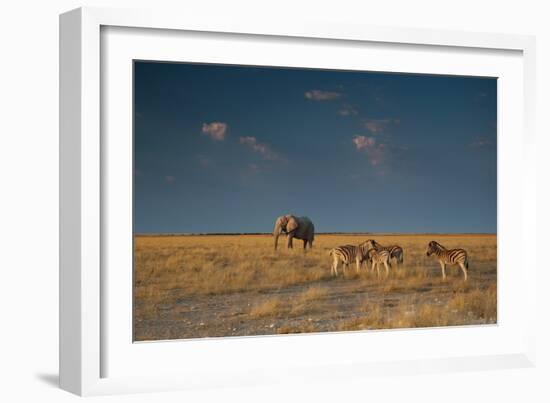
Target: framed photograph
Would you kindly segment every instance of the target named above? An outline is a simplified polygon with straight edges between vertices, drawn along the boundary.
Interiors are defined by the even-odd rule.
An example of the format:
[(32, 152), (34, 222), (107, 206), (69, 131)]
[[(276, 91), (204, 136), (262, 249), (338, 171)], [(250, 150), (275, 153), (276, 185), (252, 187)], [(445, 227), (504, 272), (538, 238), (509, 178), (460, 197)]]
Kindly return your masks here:
[(64, 13), (60, 19), (60, 148), (61, 251), (60, 276), (60, 383), (65, 390), (84, 395), (288, 382), (294, 379), (331, 380), (334, 376), (429, 372), (526, 367), (534, 363), (534, 322), (526, 312), (534, 312), (535, 255), (524, 253), (535, 236), (533, 161), (528, 158), (533, 149), (534, 39), (526, 36), (377, 28), (339, 24), (247, 22), (237, 25), (158, 13), (87, 8)]

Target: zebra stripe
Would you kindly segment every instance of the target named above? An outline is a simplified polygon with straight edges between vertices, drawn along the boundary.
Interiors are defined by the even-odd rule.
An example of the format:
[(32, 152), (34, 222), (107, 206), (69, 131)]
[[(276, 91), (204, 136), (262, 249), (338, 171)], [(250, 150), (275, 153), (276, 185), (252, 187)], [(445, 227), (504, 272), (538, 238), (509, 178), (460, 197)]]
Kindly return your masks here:
[(443, 246), (435, 241), (432, 241), (428, 244), (428, 248), (426, 252), (427, 256), (436, 255), (440, 264), (442, 272), (442, 277), (446, 278), (445, 268), (446, 264), (456, 264), (460, 266), (464, 275), (464, 280), (467, 281), (467, 270), (469, 267), (467, 252), (463, 249), (447, 249)]
[(372, 264), (371, 268), (371, 272), (373, 272), (376, 266), (378, 278), (380, 274), (379, 264), (384, 264), (386, 271), (386, 276), (389, 275), (389, 266), (391, 266), (390, 261), (390, 252), (386, 250), (376, 250), (373, 246), (372, 242), (368, 241), (367, 243), (369, 247), (368, 254), (367, 252), (368, 259)]
[(403, 262), (403, 248), (398, 245), (383, 246), (376, 241), (375, 240), (371, 240), (375, 249), (378, 250), (385, 250), (389, 252), (390, 254), (390, 259), (394, 258), (395, 259), (397, 264), (402, 264)]
[(360, 266), (367, 257), (368, 249), (367, 244), (368, 243), (364, 242), (359, 245), (345, 245), (334, 248), (330, 250), (329, 255), (333, 257), (333, 262), (331, 268), (331, 275), (338, 275), (337, 269), (340, 261), (343, 263), (343, 267), (344, 275), (346, 269), (351, 263), (355, 261), (356, 265), (356, 270), (358, 274), (359, 272)]

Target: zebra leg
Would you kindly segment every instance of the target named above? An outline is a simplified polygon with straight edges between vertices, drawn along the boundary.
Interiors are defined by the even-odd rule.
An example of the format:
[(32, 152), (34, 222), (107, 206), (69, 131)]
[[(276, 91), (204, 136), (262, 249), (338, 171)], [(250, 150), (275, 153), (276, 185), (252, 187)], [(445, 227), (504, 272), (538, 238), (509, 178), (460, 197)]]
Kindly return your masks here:
[(440, 262), (442, 272), (442, 276), (444, 280), (446, 277), (445, 264), (444, 262)]
[(356, 272), (358, 273), (360, 272), (360, 268), (361, 262), (359, 257), (357, 257), (356, 260)]
[(389, 269), (388, 262), (386, 261), (384, 261), (384, 263), (386, 271), (386, 277), (390, 276), (389, 275)]
[(461, 268), (464, 275), (464, 281), (468, 280), (467, 279), (467, 271), (464, 265), (464, 263), (460, 262), (462, 263), (459, 263), (460, 268)]

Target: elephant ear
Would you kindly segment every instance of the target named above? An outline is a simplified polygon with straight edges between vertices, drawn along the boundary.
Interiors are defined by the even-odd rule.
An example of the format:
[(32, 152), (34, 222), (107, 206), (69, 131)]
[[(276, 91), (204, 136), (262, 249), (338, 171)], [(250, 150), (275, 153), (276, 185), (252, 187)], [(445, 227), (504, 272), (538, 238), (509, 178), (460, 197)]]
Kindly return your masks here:
[(298, 227), (298, 223), (295, 217), (294, 216), (290, 216), (289, 215), (288, 220), (286, 227), (287, 232), (291, 232), (297, 229)]

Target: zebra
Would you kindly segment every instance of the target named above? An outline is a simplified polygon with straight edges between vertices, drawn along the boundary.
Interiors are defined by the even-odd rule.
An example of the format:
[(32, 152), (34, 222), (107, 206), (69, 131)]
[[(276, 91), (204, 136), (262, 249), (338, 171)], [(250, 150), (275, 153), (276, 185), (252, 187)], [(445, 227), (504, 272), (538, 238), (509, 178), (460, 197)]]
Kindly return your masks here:
[(390, 253), (386, 250), (377, 250), (374, 248), (368, 249), (368, 259), (372, 264), (371, 268), (371, 272), (374, 272), (375, 266), (377, 270), (377, 276), (380, 277), (380, 272), (379, 265), (384, 264), (386, 271), (386, 276), (390, 275), (389, 274), (389, 267), (391, 267), (390, 258)]
[(442, 272), (442, 276), (445, 280), (446, 276), (446, 271), (445, 273), (446, 264), (456, 264), (460, 266), (464, 275), (464, 281), (468, 280), (467, 279), (467, 270), (469, 267), (467, 252), (463, 249), (447, 249), (440, 244), (434, 241), (430, 241), (426, 253), (427, 256), (434, 254), (438, 257)]
[(376, 241), (372, 240), (373, 247), (377, 250), (387, 250), (390, 254), (390, 261), (393, 257), (395, 259), (397, 264), (403, 264), (403, 248), (398, 245), (384, 246), (383, 246)]
[(356, 262), (356, 270), (359, 274), (360, 267), (363, 261), (367, 260), (367, 254), (368, 250), (366, 241), (356, 246), (354, 245), (345, 245), (334, 248), (329, 251), (329, 255), (331, 256), (333, 260), (331, 268), (331, 273), (334, 277), (338, 275), (337, 269), (340, 261), (342, 261), (343, 265), (343, 270), (344, 276), (347, 267), (354, 261)]

